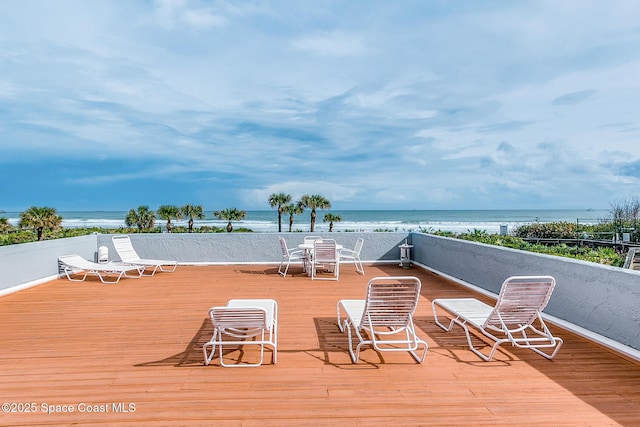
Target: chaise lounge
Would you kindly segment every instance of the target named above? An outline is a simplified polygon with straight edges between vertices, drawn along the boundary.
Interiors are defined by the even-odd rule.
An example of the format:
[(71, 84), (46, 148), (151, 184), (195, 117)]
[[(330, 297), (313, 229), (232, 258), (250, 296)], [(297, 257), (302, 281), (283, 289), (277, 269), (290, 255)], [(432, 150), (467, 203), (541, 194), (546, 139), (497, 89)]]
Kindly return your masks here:
[(169, 260), (147, 259), (141, 258), (137, 253), (133, 247), (129, 236), (125, 235), (112, 236), (112, 241), (115, 249), (123, 264), (139, 265), (145, 267), (144, 271), (149, 267), (153, 268), (152, 272), (144, 275), (147, 276), (153, 276), (158, 270), (164, 272), (173, 272), (177, 267), (177, 261)]
[[(470, 350), (487, 362), (492, 359), (497, 348), (504, 343), (511, 343), (513, 347), (527, 348), (550, 360), (554, 358), (563, 343), (562, 339), (552, 335), (542, 317), (542, 311), (548, 303), (556, 283), (552, 276), (511, 276), (504, 281), (496, 304), (492, 307), (474, 298), (434, 299), (432, 305), (435, 323), (448, 333), (455, 323), (462, 327), (465, 333)], [(469, 325), (494, 342), (488, 355), (483, 354), (473, 345), (469, 329)], [(440, 322), (438, 315), (438, 308), (447, 312), (451, 319), (447, 326)], [(554, 350), (550, 353), (542, 349)]]
[[(114, 284), (119, 282), (122, 277), (135, 278), (139, 278), (142, 274), (143, 267), (139, 266), (109, 263), (102, 264), (87, 260), (80, 256), (75, 254), (61, 256), (58, 258), (59, 266), (59, 270), (64, 273), (69, 281), (81, 282), (86, 280), (87, 276), (92, 275), (97, 276), (103, 284)], [(78, 274), (83, 276), (77, 279)], [(134, 272), (138, 274), (128, 275)], [(110, 276), (114, 278), (109, 280)]]
[[(417, 362), (422, 363), (426, 355), (428, 347), (427, 343), (417, 336), (413, 320), (413, 314), (416, 308), (420, 294), (421, 282), (417, 277), (375, 277), (368, 282), (367, 287), (366, 300), (340, 300), (337, 305), (337, 320), (340, 331), (348, 333), (349, 351), (353, 363), (357, 363), (361, 348), (366, 345), (370, 345), (376, 350), (382, 352), (395, 352), (402, 351), (409, 352)], [(358, 342), (354, 352), (352, 328)], [(422, 346), (422, 354), (418, 355), (415, 351)]]
[[(272, 299), (233, 299), (228, 301), (226, 306), (217, 306), (209, 309), (209, 316), (213, 326), (213, 334), (211, 339), (203, 345), (204, 364), (208, 366), (218, 350), (220, 365), (224, 367), (255, 367), (263, 364), (265, 345), (272, 349), (272, 363), (275, 364), (277, 360), (277, 302)], [(252, 363), (239, 362), (232, 364), (225, 362), (225, 347), (239, 348), (248, 345), (259, 346), (259, 361)], [(239, 352), (241, 358), (244, 352)]]

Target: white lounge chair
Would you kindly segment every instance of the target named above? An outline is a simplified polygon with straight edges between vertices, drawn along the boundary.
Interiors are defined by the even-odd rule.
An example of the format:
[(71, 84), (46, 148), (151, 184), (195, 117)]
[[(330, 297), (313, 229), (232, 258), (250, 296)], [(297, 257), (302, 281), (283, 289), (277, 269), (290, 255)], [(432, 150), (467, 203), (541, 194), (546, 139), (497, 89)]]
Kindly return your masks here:
[(125, 235), (117, 235), (112, 237), (112, 241), (115, 249), (124, 264), (128, 264), (145, 266), (145, 272), (147, 267), (153, 267), (152, 273), (144, 274), (146, 276), (152, 276), (159, 270), (163, 272), (174, 272), (177, 266), (177, 261), (168, 260), (146, 259), (140, 257), (133, 247), (129, 236)]
[[(428, 347), (427, 343), (417, 336), (413, 322), (413, 314), (416, 308), (420, 294), (421, 282), (417, 277), (404, 276), (400, 277), (375, 277), (368, 281), (366, 299), (362, 300), (340, 300), (337, 305), (337, 320), (340, 332), (348, 332), (349, 350), (353, 364), (357, 363), (362, 346), (369, 345), (378, 351), (396, 352), (400, 351), (409, 352), (418, 363), (423, 363)], [(359, 342), (353, 350), (352, 328)], [(422, 345), (424, 349), (420, 355), (416, 352)], [(345, 317), (342, 319), (343, 312)]]
[[(446, 331), (450, 331), (454, 323), (459, 325), (464, 329), (470, 349), (482, 359), (488, 362), (492, 359), (497, 348), (504, 343), (511, 343), (512, 346), (530, 349), (548, 359), (553, 359), (563, 343), (562, 339), (552, 335), (542, 317), (542, 311), (547, 305), (556, 283), (552, 276), (511, 276), (504, 281), (496, 304), (492, 307), (474, 298), (435, 299), (431, 303), (436, 324)], [(473, 327), (494, 342), (488, 355), (483, 354), (473, 345), (468, 326)], [(437, 312), (438, 307), (448, 312), (451, 319), (448, 326), (440, 322)], [(540, 349), (554, 349), (550, 354)]]
[[(278, 273), (284, 277), (286, 277), (291, 261), (302, 261), (303, 265), (303, 270), (306, 271), (307, 263), (309, 259), (308, 255), (305, 251), (298, 249), (293, 248), (289, 249), (285, 240), (283, 237), (279, 237), (279, 242), (282, 254), (281, 262), (279, 266)], [(287, 265), (286, 266), (283, 271), (283, 266)]]
[[(61, 256), (58, 258), (60, 271), (65, 274), (68, 280), (79, 282), (84, 281), (88, 275), (94, 275), (98, 277), (102, 283), (109, 284), (117, 284), (122, 277), (135, 278), (139, 278), (142, 274), (143, 267), (139, 266), (128, 265), (109, 263), (95, 263), (75, 254)], [(77, 275), (82, 275), (82, 278), (76, 278)]]
[[(311, 271), (311, 276), (312, 280), (339, 280), (339, 256), (336, 241), (332, 239), (314, 240), (314, 248), (311, 254), (311, 261), (310, 265)], [(324, 269), (331, 273), (331, 276), (327, 277), (318, 276), (318, 269)]]
[(364, 269), (362, 263), (360, 259), (360, 253), (362, 249), (364, 242), (364, 238), (358, 238), (354, 247), (354, 249), (342, 249), (339, 254), (340, 256), (340, 261), (344, 260), (351, 261), (354, 263), (356, 271), (360, 274), (364, 275)]
[[(259, 366), (263, 363), (264, 349), (266, 345), (272, 349), (272, 364), (277, 363), (277, 302), (272, 299), (233, 299), (228, 301), (227, 306), (220, 306), (209, 308), (209, 315), (214, 329), (212, 339), (203, 345), (204, 361), (205, 365), (209, 365), (218, 349), (220, 365), (226, 367), (252, 367)], [(224, 361), (224, 347), (236, 347), (254, 345), (259, 346), (260, 355), (257, 363), (241, 363), (229, 364)]]

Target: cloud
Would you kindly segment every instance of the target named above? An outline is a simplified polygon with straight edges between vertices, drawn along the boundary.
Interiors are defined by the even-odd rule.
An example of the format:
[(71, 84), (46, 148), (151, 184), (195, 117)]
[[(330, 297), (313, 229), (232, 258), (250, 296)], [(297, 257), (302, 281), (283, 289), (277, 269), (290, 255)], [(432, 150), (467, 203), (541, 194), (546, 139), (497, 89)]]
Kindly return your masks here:
[(208, 6), (194, 6), (193, 3), (186, 0), (154, 0), (155, 10), (155, 15), (159, 23), (163, 28), (172, 30), (178, 27), (185, 27), (197, 30), (203, 30), (223, 26), (227, 20), (221, 15), (217, 14)]
[[(323, 193), (339, 208), (465, 208), (574, 207), (606, 205), (610, 196), (622, 197), (640, 184), (636, 165), (640, 160), (640, 120), (637, 113), (640, 67), (640, 33), (634, 18), (640, 11), (640, 4), (621, 2), (605, 5), (596, 1), (475, 4), (370, 2), (365, 9), (358, 3), (242, 2), (183, 0), (150, 2), (139, 0), (118, 4), (59, 0), (54, 6), (28, 0), (7, 4), (0, 20), (0, 168), (5, 182), (20, 182), (20, 193), (3, 189), (2, 198), (14, 204), (45, 199), (70, 206), (79, 192), (98, 203), (100, 194), (128, 194), (112, 203), (129, 205), (135, 198), (130, 189), (141, 188), (147, 204), (171, 203), (170, 197), (204, 205), (229, 203), (243, 209), (265, 209), (268, 194), (284, 191), (293, 195)], [(47, 187), (32, 171), (57, 168), (46, 175)]]
[(355, 34), (351, 34), (337, 31), (335, 32), (325, 33), (303, 36), (292, 41), (291, 43), (292, 49), (326, 56), (337, 56), (335, 57), (361, 55), (365, 53), (366, 47), (363, 41)]
[(622, 176), (632, 177), (636, 179), (640, 180), (640, 160), (636, 161), (630, 162), (625, 162), (620, 165), (619, 171), (619, 175)]
[(576, 92), (569, 93), (556, 98), (552, 100), (552, 104), (557, 105), (570, 105), (580, 103), (589, 100), (597, 92), (593, 90), (584, 90)]

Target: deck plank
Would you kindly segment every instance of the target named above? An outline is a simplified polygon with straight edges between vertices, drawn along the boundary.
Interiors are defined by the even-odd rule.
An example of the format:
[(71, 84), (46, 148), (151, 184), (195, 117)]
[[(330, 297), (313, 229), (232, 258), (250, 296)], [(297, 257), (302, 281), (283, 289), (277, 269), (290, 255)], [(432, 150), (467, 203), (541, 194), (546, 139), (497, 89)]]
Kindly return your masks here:
[[(566, 341), (555, 360), (549, 361), (529, 351), (504, 347), (493, 362), (483, 362), (468, 350), (461, 330), (445, 333), (434, 324), (429, 301), (439, 297), (479, 296), (450, 281), (419, 268), (404, 270), (391, 265), (366, 266), (366, 276), (357, 275), (349, 266), (342, 269), (339, 282), (312, 281), (293, 266), (293, 277), (281, 278), (272, 265), (238, 266), (181, 266), (173, 273), (160, 273), (151, 278), (125, 279), (115, 285), (104, 285), (93, 279), (80, 284), (61, 279), (0, 297), (0, 392), (5, 403), (37, 403), (37, 413), (0, 413), (0, 425), (63, 425), (67, 424), (152, 425), (219, 425), (237, 426), (270, 425), (383, 425), (494, 426), (559, 425), (640, 426), (640, 365), (562, 329), (551, 328)], [(381, 354), (369, 349), (362, 351), (360, 364), (350, 363), (346, 337), (336, 327), (336, 302), (343, 298), (363, 298), (367, 279), (376, 276), (407, 275), (418, 276), (424, 284), (415, 319), (418, 332), (430, 345), (426, 360), (419, 366), (407, 353)], [(275, 298), (279, 304), (279, 362), (272, 366), (268, 350), (260, 368), (232, 369), (203, 365), (201, 346), (212, 334), (206, 311), (210, 306), (224, 304), (231, 298)], [(71, 405), (76, 412), (48, 414), (41, 412), (41, 404)], [(79, 404), (107, 405), (109, 412), (78, 412)], [(135, 411), (122, 411), (130, 403), (135, 404)], [(244, 357), (256, 356), (248, 350)]]

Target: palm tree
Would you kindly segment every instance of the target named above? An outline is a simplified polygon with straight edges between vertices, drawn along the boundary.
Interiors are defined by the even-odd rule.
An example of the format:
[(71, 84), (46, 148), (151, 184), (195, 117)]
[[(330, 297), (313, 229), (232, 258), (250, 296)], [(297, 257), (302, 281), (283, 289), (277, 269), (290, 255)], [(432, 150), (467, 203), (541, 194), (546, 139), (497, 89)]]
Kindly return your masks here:
[(294, 219), (294, 215), (301, 214), (304, 210), (303, 205), (302, 207), (301, 202), (297, 202), (296, 204), (291, 203), (283, 207), (283, 212), (289, 214), (289, 232), (292, 232), (292, 230)]
[(329, 232), (332, 232), (333, 227), (333, 223), (341, 221), (341, 217), (337, 215), (330, 213), (328, 213), (324, 215), (323, 222), (329, 222)]
[(155, 221), (155, 212), (149, 209), (149, 206), (142, 205), (137, 208), (137, 210), (131, 209), (129, 211), (125, 218), (125, 223), (129, 228), (135, 225), (138, 227), (138, 231), (142, 232), (144, 228), (148, 230), (154, 227)]
[(43, 239), (43, 233), (44, 229), (53, 230), (59, 228), (62, 221), (62, 219), (56, 212), (55, 208), (33, 206), (20, 213), (20, 221), (19, 226), (22, 227), (35, 229), (37, 233), (37, 240), (40, 241)]
[(158, 208), (157, 212), (158, 216), (162, 219), (167, 220), (166, 228), (168, 233), (171, 233), (172, 229), (172, 225), (171, 220), (173, 218), (178, 219), (182, 218), (182, 212), (180, 208), (174, 205), (163, 205)]
[(314, 232), (315, 223), (316, 219), (316, 209), (329, 209), (331, 206), (330, 202), (324, 197), (320, 195), (304, 195), (301, 199), (302, 206), (306, 207), (311, 209), (310, 221), (311, 220), (310, 228), (310, 232)]
[(287, 194), (283, 193), (277, 193), (279, 194), (274, 193), (269, 196), (269, 203), (272, 208), (277, 206), (278, 212), (278, 232), (281, 232), (282, 227), (281, 226), (281, 219), (283, 211), (284, 206), (291, 202), (291, 196)]
[(194, 218), (201, 219), (206, 218), (203, 212), (203, 208), (201, 205), (197, 205), (185, 204), (181, 209), (183, 216), (189, 218), (188, 225), (188, 233), (192, 233), (193, 230)]
[(6, 217), (0, 217), (0, 233), (4, 233), (8, 231), (11, 227), (11, 225)]
[(219, 211), (214, 211), (213, 216), (223, 220), (228, 220), (227, 228), (227, 232), (232, 232), (233, 228), (231, 221), (237, 221), (241, 220), (246, 216), (246, 212), (242, 210), (239, 210), (235, 208), (230, 208), (232, 209), (227, 209)]

